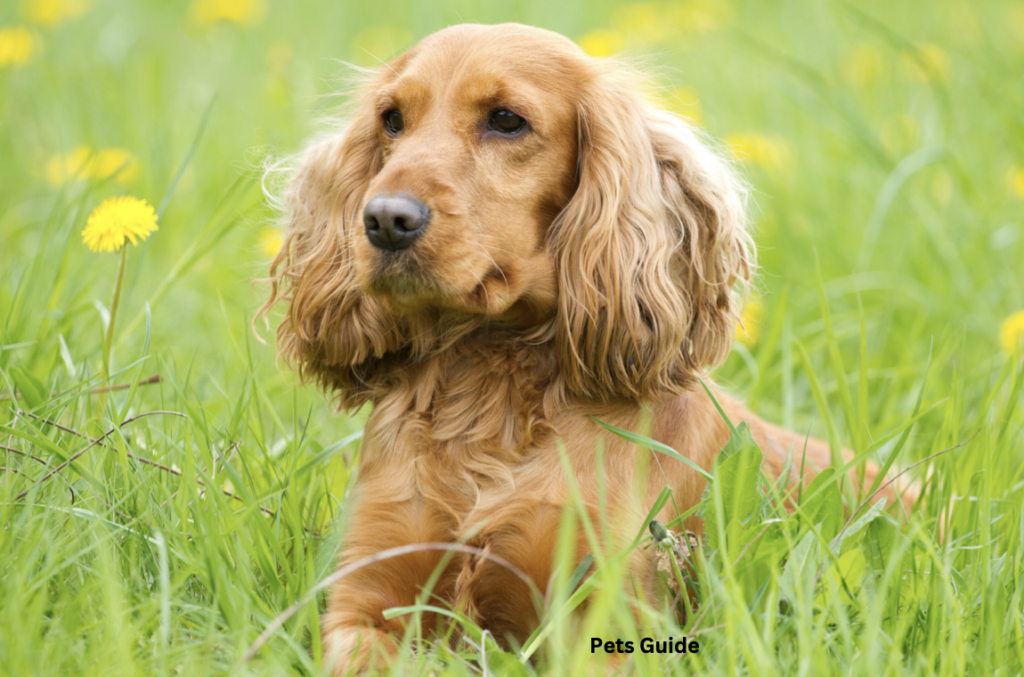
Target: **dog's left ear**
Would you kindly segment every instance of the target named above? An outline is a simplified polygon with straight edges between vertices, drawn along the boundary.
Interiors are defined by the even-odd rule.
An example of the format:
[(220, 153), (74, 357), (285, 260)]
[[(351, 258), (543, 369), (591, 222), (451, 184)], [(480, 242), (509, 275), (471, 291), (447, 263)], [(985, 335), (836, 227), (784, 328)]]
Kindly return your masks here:
[(270, 297), (259, 312), (265, 315), (278, 301), (287, 305), (285, 316), (277, 329), (278, 353), (296, 366), (304, 379), (315, 380), (346, 409), (354, 410), (373, 397), (388, 358), (403, 341), (397, 324), (382, 301), (363, 294), (355, 280), (351, 250), (355, 239), (363, 236), (361, 206), (370, 182), (383, 163), (376, 135), (377, 116), (371, 105), (364, 104), (344, 129), (327, 134), (307, 146), (290, 181), (285, 197), (287, 224), (283, 244), (269, 271)]
[(749, 280), (755, 253), (745, 230), (744, 188), (727, 163), (703, 144), (689, 124), (646, 103), (619, 73), (601, 73), (586, 86), (579, 105), (579, 183), (575, 194), (550, 231), (560, 283), (556, 338), (561, 370), (570, 389), (579, 396), (602, 401), (654, 399), (694, 387), (702, 370), (718, 365), (729, 354), (739, 308), (734, 287)]

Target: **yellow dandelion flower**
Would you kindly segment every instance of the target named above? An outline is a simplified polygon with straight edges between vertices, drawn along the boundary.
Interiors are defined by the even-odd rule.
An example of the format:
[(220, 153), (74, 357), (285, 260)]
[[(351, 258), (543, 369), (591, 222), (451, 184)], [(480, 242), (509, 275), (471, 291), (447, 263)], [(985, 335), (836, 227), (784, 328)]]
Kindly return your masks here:
[(190, 16), (193, 22), (204, 27), (209, 27), (220, 22), (234, 23), (240, 25), (255, 25), (262, 19), (265, 13), (265, 6), (263, 0), (194, 0), (190, 10)]
[(88, 10), (91, 4), (90, 0), (22, 0), (21, 5), (22, 14), (35, 23), (50, 27), (62, 22), (80, 17)]
[(136, 246), (138, 240), (145, 240), (151, 232), (157, 230), (157, 217), (153, 208), (144, 200), (128, 196), (106, 199), (93, 211), (82, 234), (84, 243), (94, 252), (118, 251), (123, 247), (126, 239)]
[(913, 57), (908, 56), (904, 57), (905, 67), (913, 78), (923, 82), (942, 80), (947, 78), (949, 70), (949, 58), (946, 52), (937, 45), (926, 43), (918, 46)]
[(388, 61), (413, 41), (413, 36), (404, 27), (387, 25), (376, 25), (365, 28), (354, 37), (350, 46), (350, 58), (353, 63), (363, 66), (376, 66)]
[(726, 137), (726, 141), (735, 157), (743, 162), (759, 164), (767, 169), (776, 171), (784, 168), (789, 156), (788, 146), (780, 139), (751, 133), (749, 134), (737, 134)]
[(134, 180), (138, 174), (138, 166), (134, 157), (129, 151), (119, 148), (107, 148), (94, 152), (86, 146), (78, 146), (68, 153), (54, 155), (47, 163), (45, 173), (48, 182), (53, 186), (58, 187), (70, 181), (90, 179), (99, 181), (116, 175), (116, 181), (122, 184), (126, 184)]
[(605, 29), (597, 29), (584, 35), (576, 41), (581, 48), (591, 56), (598, 57), (606, 57), (611, 56), (621, 51), (625, 46), (625, 41), (622, 35), (614, 31)]
[(1008, 355), (1019, 355), (1024, 354), (1024, 310), (1018, 310), (1005, 319), (1001, 325), (999, 335), (1001, 348)]
[(70, 181), (89, 177), (88, 166), (91, 159), (91, 150), (84, 146), (79, 146), (65, 154), (58, 154), (51, 157), (46, 166), (45, 173), (48, 182), (53, 186), (58, 187)]
[(262, 232), (259, 237), (261, 252), (268, 258), (275, 258), (283, 245), (284, 237), (283, 232), (278, 229), (269, 229)]
[(666, 108), (671, 111), (682, 115), (697, 123), (701, 122), (702, 118), (700, 103), (695, 90), (690, 87), (680, 86), (671, 89), (664, 93), (663, 98)]
[(31, 33), (23, 26), (0, 28), (0, 67), (18, 66), (26, 62), (31, 56), (35, 47), (35, 42)]
[(885, 72), (886, 62), (880, 50), (873, 45), (863, 44), (855, 47), (843, 60), (841, 67), (843, 77), (847, 82), (856, 86), (866, 86), (878, 81)]
[(732, 6), (725, 0), (655, 0), (657, 1), (630, 3), (619, 7), (612, 13), (612, 23), (628, 36), (631, 42), (642, 44), (653, 44), (667, 41), (687, 35), (702, 33), (718, 28), (732, 19), (734, 12)]
[(91, 177), (97, 180), (106, 179), (116, 174), (116, 180), (121, 183), (128, 183), (136, 178), (138, 171), (138, 165), (134, 157), (129, 151), (119, 148), (107, 148), (97, 152), (91, 164)]
[(761, 319), (763, 311), (763, 303), (758, 299), (754, 299), (748, 302), (739, 321), (737, 322), (735, 334), (735, 340), (750, 348), (754, 346), (760, 338), (761, 328)]
[(882, 144), (888, 151), (896, 153), (909, 152), (917, 145), (918, 127), (914, 118), (908, 114), (900, 112), (888, 117), (882, 122), (879, 133)]
[(1010, 169), (1009, 176), (1009, 181), (1012, 189), (1016, 192), (1018, 196), (1024, 197), (1024, 166), (1015, 165)]

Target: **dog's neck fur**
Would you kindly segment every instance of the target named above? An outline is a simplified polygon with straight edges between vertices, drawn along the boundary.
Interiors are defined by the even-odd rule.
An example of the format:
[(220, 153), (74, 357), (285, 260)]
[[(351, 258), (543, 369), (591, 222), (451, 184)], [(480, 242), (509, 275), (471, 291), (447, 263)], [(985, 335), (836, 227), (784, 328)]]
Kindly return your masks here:
[(449, 512), (457, 525), (472, 508), (485, 486), (497, 484), (515, 487), (515, 469), (538, 453), (551, 452), (555, 438), (554, 420), (567, 406), (565, 385), (560, 375), (552, 344), (528, 344), (505, 330), (476, 331), (428, 359), (393, 368), (375, 390), (372, 412), (367, 422), (360, 459), (360, 474), (393, 473), (396, 467), (403, 467), (402, 477), (394, 477), (391, 484), (396, 500), (425, 498)]
[(379, 389), (367, 427), (367, 437), (374, 439), (374, 446), (384, 451), (396, 444), (418, 439), (424, 448), (447, 454), (459, 454), (462, 449), (475, 449), (473, 456), (488, 455), (504, 465), (515, 462), (536, 445), (548, 440), (553, 432), (551, 423), (556, 412), (566, 404), (565, 385), (560, 375), (554, 350), (550, 343), (533, 344), (522, 341), (514, 334), (499, 330), (481, 330), (471, 334), (427, 360), (407, 363), (388, 374), (385, 387)]

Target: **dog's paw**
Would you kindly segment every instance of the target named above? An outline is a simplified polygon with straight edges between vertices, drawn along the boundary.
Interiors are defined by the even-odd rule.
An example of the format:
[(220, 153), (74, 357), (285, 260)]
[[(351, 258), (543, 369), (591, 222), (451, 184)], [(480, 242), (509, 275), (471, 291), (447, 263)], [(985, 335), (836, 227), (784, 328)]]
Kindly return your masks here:
[(325, 628), (324, 639), (324, 667), (328, 667), (334, 677), (372, 674), (392, 663), (398, 652), (398, 640), (392, 635), (372, 627), (338, 627), (329, 629)]

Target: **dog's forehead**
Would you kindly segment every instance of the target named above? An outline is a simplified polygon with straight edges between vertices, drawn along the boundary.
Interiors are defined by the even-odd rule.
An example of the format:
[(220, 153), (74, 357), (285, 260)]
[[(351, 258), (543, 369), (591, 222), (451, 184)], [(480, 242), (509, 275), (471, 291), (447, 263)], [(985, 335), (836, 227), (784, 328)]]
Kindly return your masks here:
[(466, 102), (498, 100), (535, 93), (569, 99), (579, 85), (580, 65), (586, 57), (576, 45), (558, 34), (517, 24), (503, 24), (494, 26), (474, 25), (461, 25), (448, 28), (431, 35), (394, 62), (386, 88), (391, 91), (404, 92), (415, 99), (457, 98)]

